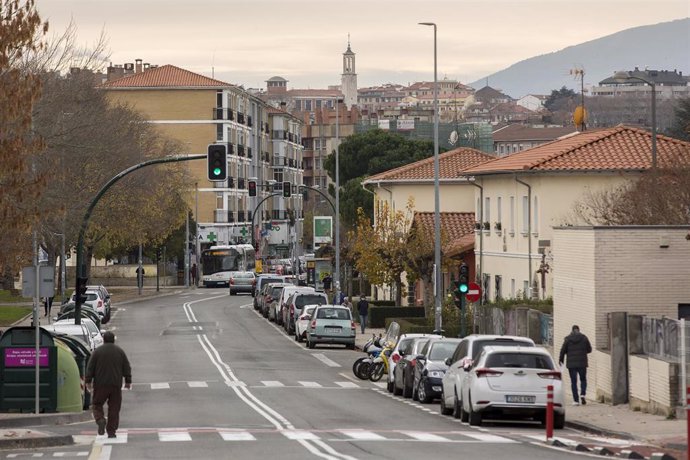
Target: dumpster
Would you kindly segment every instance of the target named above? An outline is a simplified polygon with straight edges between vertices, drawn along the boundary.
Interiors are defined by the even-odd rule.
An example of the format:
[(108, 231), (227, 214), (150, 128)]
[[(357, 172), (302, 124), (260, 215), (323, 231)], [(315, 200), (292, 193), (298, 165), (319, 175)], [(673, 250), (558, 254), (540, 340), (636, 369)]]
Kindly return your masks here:
[(80, 386), (83, 392), (83, 409), (88, 409), (91, 401), (91, 395), (85, 385), (85, 376), (91, 353), (87, 346), (77, 338), (62, 334), (55, 335), (55, 340), (62, 342), (69, 347), (73, 355), (79, 370), (80, 380)]
[[(13, 327), (6, 330), (0, 338), (0, 395), (0, 411), (20, 411), (33, 412), (36, 406), (35, 393), (36, 382), (35, 375), (36, 351), (35, 329), (31, 327)], [(39, 328), (39, 411), (44, 412), (55, 412), (57, 408), (57, 399), (58, 351), (52, 335), (46, 330)]]
[(83, 400), (84, 396), (80, 376), (80, 372), (72, 352), (66, 344), (59, 340), (55, 340), (55, 344), (57, 348), (57, 412), (81, 412), (83, 407)]

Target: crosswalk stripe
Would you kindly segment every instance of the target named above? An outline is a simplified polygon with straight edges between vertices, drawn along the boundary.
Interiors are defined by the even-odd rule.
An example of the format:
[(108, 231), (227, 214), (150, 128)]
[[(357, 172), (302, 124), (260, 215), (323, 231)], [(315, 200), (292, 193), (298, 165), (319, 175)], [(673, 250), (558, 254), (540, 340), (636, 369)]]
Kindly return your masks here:
[(347, 381), (343, 381), (341, 382), (335, 382), (335, 384), (343, 388), (361, 388), (356, 383)]
[(281, 382), (277, 381), (261, 381), (262, 384), (267, 387), (282, 387), (285, 385)]
[(150, 385), (152, 390), (159, 389), (170, 389), (170, 385), (171, 384), (163, 382), (165, 383), (151, 383)]
[(443, 437), (432, 433), (418, 432), (403, 432), (401, 433), (412, 438), (420, 441), (435, 442), (449, 442), (449, 439)]
[(361, 430), (338, 430), (343, 434), (353, 439), (362, 441), (369, 440), (387, 440), (382, 436), (377, 434), (369, 431)]
[(299, 384), (305, 387), (314, 388), (320, 388), (323, 386), (322, 385), (316, 382), (310, 381), (298, 381)]
[[(512, 443), (518, 442), (511, 439), (496, 435), (486, 433), (482, 433), (470, 432), (463, 431), (459, 433), (470, 438), (484, 442)], [(540, 436), (540, 440), (544, 438), (544, 436)]]
[(319, 440), (319, 437), (313, 433), (308, 431), (298, 430), (284, 430), (280, 432), (287, 438), (291, 440)]
[(117, 433), (117, 438), (108, 438), (104, 436), (97, 436), (95, 443), (98, 444), (126, 444), (128, 441), (128, 433)]
[(220, 432), (221, 437), (226, 441), (252, 441), (257, 439), (250, 433), (248, 432)]
[(190, 388), (207, 388), (208, 386), (208, 384), (204, 381), (191, 381), (187, 383)]
[(186, 432), (158, 432), (159, 441), (164, 442), (190, 441), (192, 440), (190, 433)]

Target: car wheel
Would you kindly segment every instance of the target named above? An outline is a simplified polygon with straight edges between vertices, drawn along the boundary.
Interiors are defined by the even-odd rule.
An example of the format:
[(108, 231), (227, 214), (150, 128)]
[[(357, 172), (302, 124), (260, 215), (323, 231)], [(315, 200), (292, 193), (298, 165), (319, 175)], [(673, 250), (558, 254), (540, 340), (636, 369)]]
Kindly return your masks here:
[(461, 404), (457, 397), (456, 393), (453, 400), (453, 403), (452, 414), (455, 419), (461, 419)]
[(469, 408), (468, 420), (470, 425), (473, 426), (481, 426), (482, 422), (482, 414), (479, 412), (475, 412), (473, 409), (471, 398), (471, 394), (468, 402)]
[(557, 429), (563, 429), (565, 426), (565, 414), (554, 413), (554, 428)]
[(431, 398), (427, 391), (427, 383), (425, 379), (421, 379), (418, 388), (418, 398), (420, 402), (424, 404), (428, 404), (431, 403), (433, 398)]
[(449, 415), (453, 412), (452, 408), (448, 408), (446, 405), (445, 399), (445, 395), (443, 392), (441, 396), (440, 407), (440, 413), (443, 415)]
[(308, 343), (308, 348), (310, 349), (314, 349), (316, 344), (313, 341), (309, 340)]
[(346, 348), (350, 350), (355, 350), (355, 344), (353, 343), (349, 343), (351, 344), (346, 344)]
[(465, 423), (467, 423), (469, 420), (469, 414), (468, 412), (464, 410), (464, 403), (461, 399), (460, 404), (460, 420)]
[(394, 383), (393, 381), (389, 380), (388, 379), (387, 386), (387, 390), (389, 393), (393, 393), (395, 388)]
[(406, 385), (405, 380), (405, 376), (403, 372), (403, 377), (402, 382), (403, 386), (402, 391), (402, 396), (405, 398), (411, 398), (412, 396), (412, 388)]
[(230, 290), (230, 295), (232, 296), (237, 295), (235, 294), (237, 293), (232, 290)]
[(397, 380), (394, 375), (393, 384), (393, 391), (392, 393), (397, 396), (400, 395), (402, 395), (403, 391), (403, 389), (399, 389), (397, 384)]
[(417, 382), (416, 386), (414, 382), (413, 381), (412, 392), (412, 399), (415, 401), (419, 401), (419, 397), (418, 390), (419, 385)]

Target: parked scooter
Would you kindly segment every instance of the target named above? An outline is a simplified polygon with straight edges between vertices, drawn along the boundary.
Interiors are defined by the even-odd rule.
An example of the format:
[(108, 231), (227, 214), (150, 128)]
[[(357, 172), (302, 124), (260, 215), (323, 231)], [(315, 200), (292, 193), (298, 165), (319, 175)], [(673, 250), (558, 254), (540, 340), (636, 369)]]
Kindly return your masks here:
[(367, 355), (356, 360), (353, 364), (352, 369), (354, 375), (363, 380), (368, 379), (369, 371), (369, 367), (382, 348), (381, 341), (382, 337), (380, 334), (377, 338), (375, 334), (367, 341), (363, 347), (363, 350)]

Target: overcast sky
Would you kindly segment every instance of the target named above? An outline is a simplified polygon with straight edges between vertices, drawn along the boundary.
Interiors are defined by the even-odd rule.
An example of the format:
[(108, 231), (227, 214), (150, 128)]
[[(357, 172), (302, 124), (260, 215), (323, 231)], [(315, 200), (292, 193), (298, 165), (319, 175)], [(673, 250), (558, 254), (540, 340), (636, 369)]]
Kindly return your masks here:
[(43, 19), (49, 21), (52, 34), (63, 31), (72, 19), (76, 25), (80, 44), (87, 45), (96, 41), (102, 30), (108, 36), (111, 63), (122, 64), (140, 58), (152, 64), (171, 64), (225, 81), (254, 88), (265, 87), (265, 80), (276, 75), (289, 79), (289, 88), (320, 88), (340, 83), (342, 56), (350, 33), (352, 50), (355, 54), (359, 88), (389, 82), (405, 84), (420, 80), (433, 80), (433, 29), (416, 24), (420, 22), (436, 22), (438, 26), (438, 74), (468, 83), (502, 69), (520, 60), (605, 36), (628, 28), (690, 17), (690, 1), (684, 0), (290, 0), (37, 0), (37, 7)]

